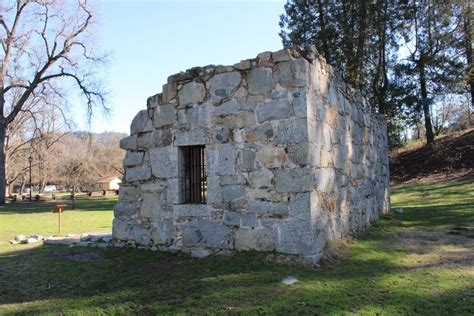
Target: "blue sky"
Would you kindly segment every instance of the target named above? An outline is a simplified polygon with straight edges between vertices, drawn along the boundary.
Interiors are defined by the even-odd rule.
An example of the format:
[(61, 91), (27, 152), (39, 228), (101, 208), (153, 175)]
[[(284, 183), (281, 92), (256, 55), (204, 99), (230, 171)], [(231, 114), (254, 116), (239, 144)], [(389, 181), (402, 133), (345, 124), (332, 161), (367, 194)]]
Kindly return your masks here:
[[(105, 0), (98, 7), (101, 17), (101, 25), (98, 42), (101, 49), (112, 53), (109, 64), (106, 84), (110, 92), (109, 104), (113, 111), (108, 118), (97, 113), (90, 128), (94, 132), (110, 131), (129, 132), (129, 127), (132, 119), (138, 111), (145, 108), (147, 97), (159, 93), (168, 76), (195, 66), (202, 66), (210, 64), (233, 64), (243, 59), (255, 57), (260, 52), (278, 50), (283, 46), (278, 35), (279, 30), (279, 15), (283, 13), (284, 0), (252, 0), (229, 1), (225, 0), (125, 1)], [(76, 122), (80, 128), (89, 129), (83, 120)]]

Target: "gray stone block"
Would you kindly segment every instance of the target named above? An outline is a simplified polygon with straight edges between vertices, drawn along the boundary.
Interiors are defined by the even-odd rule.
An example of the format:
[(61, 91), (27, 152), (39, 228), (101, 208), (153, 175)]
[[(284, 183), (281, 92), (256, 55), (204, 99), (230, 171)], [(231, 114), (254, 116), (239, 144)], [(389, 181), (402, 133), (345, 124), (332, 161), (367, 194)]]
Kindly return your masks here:
[(248, 80), (248, 86), (250, 94), (264, 94), (270, 91), (274, 86), (274, 81), (271, 68), (256, 68), (251, 70), (247, 80)]
[(292, 94), (293, 98), (292, 101), (292, 105), (295, 116), (304, 118), (308, 116), (307, 93), (306, 89), (298, 89), (298, 91), (296, 91)]
[(177, 205), (173, 205), (173, 211), (176, 218), (178, 219), (186, 217), (204, 217), (208, 218), (210, 214), (210, 209), (209, 205), (203, 204), (179, 204)]
[(309, 156), (309, 144), (305, 143), (300, 143), (302, 144), (289, 144), (287, 147), (287, 154), (290, 160), (297, 165), (303, 166), (308, 165), (310, 165)]
[(280, 215), (288, 213), (288, 205), (280, 203), (272, 202), (257, 200), (251, 200), (249, 204), (249, 211), (258, 214), (270, 214), (274, 215), (276, 214)]
[(317, 169), (314, 173), (314, 185), (316, 190), (325, 193), (329, 193), (336, 189), (335, 187), (335, 183), (336, 175), (334, 169), (330, 168), (319, 168), (321, 169)]
[(183, 246), (186, 247), (207, 246), (222, 249), (229, 249), (229, 228), (221, 223), (212, 222), (207, 220), (198, 220), (196, 221), (191, 221), (183, 224), (182, 228)]
[(138, 245), (147, 246), (151, 241), (150, 231), (144, 228), (137, 226), (133, 226), (131, 233), (133, 239)]
[(239, 211), (241, 211), (247, 209), (248, 203), (247, 199), (243, 197), (241, 198), (236, 199), (230, 202), (230, 210)]
[(131, 135), (120, 140), (120, 141), (119, 145), (121, 149), (126, 150), (136, 150), (137, 148), (137, 135)]
[(120, 185), (119, 194), (120, 201), (137, 201), (140, 195), (140, 189), (135, 186), (130, 186)]
[(306, 220), (291, 220), (279, 224), (276, 230), (276, 251), (281, 253), (292, 254), (303, 254), (307, 255), (312, 254), (319, 253), (321, 250), (315, 242), (314, 234), (310, 221)]
[(171, 104), (165, 104), (167, 105), (162, 105), (155, 108), (153, 124), (155, 128), (163, 127), (164, 126), (169, 125), (176, 124), (177, 120), (177, 115), (175, 106)]
[(295, 219), (311, 221), (311, 193), (307, 192), (308, 193), (301, 193), (291, 194), (290, 197), (289, 209), (291, 218)]
[(245, 180), (242, 176), (238, 175), (224, 175), (219, 177), (219, 181), (222, 186), (229, 185), (245, 184)]
[(176, 83), (173, 81), (163, 85), (162, 91), (162, 100), (163, 104), (169, 103), (172, 100), (176, 98), (177, 94), (177, 90)]
[(141, 110), (137, 114), (132, 121), (131, 125), (130, 130), (131, 135), (139, 133), (144, 132), (152, 131), (153, 127), (151, 119), (150, 119), (148, 114), (148, 110)]
[(308, 74), (309, 67), (309, 63), (305, 59), (301, 58), (300, 59), (279, 63), (277, 65), (277, 75), (279, 83), (283, 86), (288, 87), (302, 87), (306, 86), (309, 81), (309, 72)]
[(255, 213), (242, 213), (241, 216), (241, 226), (245, 227), (249, 227), (253, 228), (258, 226), (258, 221)]
[(262, 170), (251, 172), (249, 173), (249, 177), (248, 179), (250, 186), (256, 189), (270, 188), (272, 185), (273, 173), (267, 169), (262, 169)]
[(210, 142), (209, 137), (206, 130), (202, 128), (197, 128), (199, 129), (193, 129), (189, 131), (177, 131), (175, 134), (175, 140), (174, 144), (178, 146), (179, 146), (202, 145), (207, 144)]
[(225, 143), (230, 141), (231, 139), (231, 135), (232, 135), (230, 130), (226, 128), (215, 128), (215, 129), (211, 131), (212, 138), (211, 139), (216, 143)]
[(245, 171), (250, 171), (254, 169), (255, 167), (255, 160), (256, 154), (254, 151), (248, 150), (241, 150), (239, 154), (239, 166), (240, 170)]
[(123, 161), (123, 165), (127, 167), (130, 166), (139, 165), (143, 163), (144, 153), (145, 152), (137, 152), (127, 151)]
[(235, 170), (237, 151), (233, 144), (220, 144), (215, 146), (206, 148), (206, 160), (208, 163), (208, 171), (210, 174), (225, 175), (231, 175), (235, 174)]
[(158, 193), (150, 193), (146, 192), (142, 194), (143, 199), (142, 204), (140, 210), (140, 214), (142, 217), (153, 218), (151, 219), (158, 218), (158, 217), (161, 210), (161, 204), (164, 202), (162, 198), (162, 194)]
[(275, 184), (275, 188), (276, 192), (283, 193), (295, 193), (306, 192), (311, 189), (311, 170), (304, 168), (300, 168), (296, 169), (280, 169), (274, 170), (275, 178), (274, 177)]
[(140, 181), (147, 180), (151, 178), (151, 170), (149, 166), (142, 166), (140, 167), (126, 168), (125, 173), (125, 178), (127, 182)]
[(240, 213), (228, 211), (225, 211), (224, 213), (223, 224), (229, 226), (239, 226), (240, 224)]
[(114, 210), (114, 214), (115, 218), (125, 218), (137, 215), (139, 210), (136, 204), (131, 202), (127, 202), (123, 201), (125, 202), (120, 202), (115, 205)]
[(186, 105), (191, 103), (195, 103), (202, 102), (204, 99), (206, 90), (203, 84), (193, 81), (191, 82), (186, 84), (180, 89), (178, 93), (179, 101), (180, 105)]
[(215, 205), (221, 205), (223, 202), (222, 191), (222, 187), (219, 180), (219, 177), (211, 174), (207, 176), (208, 190), (207, 203), (214, 206)]
[(229, 186), (225, 186), (222, 188), (223, 198), (224, 202), (231, 202), (244, 196), (245, 194), (245, 187), (242, 185), (227, 185)]
[(236, 230), (234, 235), (235, 249), (242, 251), (254, 250), (259, 251), (271, 251), (275, 249), (275, 243), (272, 228), (261, 227), (256, 229), (248, 228), (241, 228)]
[(239, 72), (236, 71), (232, 72), (227, 72), (215, 75), (211, 81), (210, 89), (211, 97), (214, 99), (219, 100), (223, 98), (226, 98), (230, 96), (233, 90), (237, 88), (241, 81), (241, 76)]
[(308, 142), (308, 130), (307, 123), (305, 119), (288, 119), (280, 121), (278, 126), (276, 140), (278, 144), (284, 144), (299, 143)]
[(291, 58), (291, 54), (289, 50), (287, 49), (283, 49), (272, 53), (272, 61), (274, 62), (278, 62), (289, 61)]
[(233, 67), (240, 70), (246, 70), (251, 68), (251, 60), (247, 59), (245, 60), (243, 60), (238, 63), (234, 64)]
[(177, 172), (178, 156), (178, 147), (168, 146), (166, 147), (156, 148), (150, 149), (150, 162), (153, 175), (158, 178), (173, 178), (178, 176)]
[(160, 219), (156, 219), (152, 224), (156, 231), (152, 235), (153, 240), (155, 244), (170, 245), (176, 238), (176, 228), (172, 220), (165, 219), (165, 220)]
[(241, 128), (249, 126), (252, 126), (256, 124), (256, 120), (255, 113), (246, 111), (239, 111), (237, 114), (222, 116), (215, 117), (213, 121), (214, 124), (224, 125), (228, 128), (234, 129), (237, 128)]
[(264, 65), (268, 63), (270, 61), (272, 53), (270, 51), (266, 51), (266, 52), (259, 53), (257, 56), (257, 64), (260, 65)]
[(114, 239), (123, 240), (127, 240), (132, 239), (132, 238), (129, 227), (128, 226), (125, 222), (117, 218), (114, 218), (113, 221), (112, 231), (112, 235)]
[(287, 156), (283, 147), (266, 146), (261, 148), (257, 153), (257, 159), (260, 163), (262, 165), (268, 168), (278, 168), (286, 164), (287, 160)]
[[(211, 104), (206, 102), (198, 105), (194, 105), (193, 107), (188, 109), (185, 113), (185, 123), (190, 125), (189, 128), (202, 128), (209, 125), (211, 120), (211, 113), (214, 108)], [(180, 121), (182, 120), (180, 117)]]
[(291, 111), (289, 102), (286, 98), (281, 100), (273, 100), (269, 102), (264, 103), (258, 106), (256, 111), (257, 117), (258, 122), (261, 123), (272, 120), (289, 118)]
[[(147, 100), (147, 108), (150, 109), (155, 107), (159, 105), (161, 101), (162, 97), (162, 94), (156, 94), (152, 96), (150, 96)], [(163, 87), (164, 89), (164, 86)]]
[(241, 104), (234, 99), (232, 99), (226, 102), (225, 102), (220, 105), (215, 107), (213, 111), (213, 115), (216, 116), (235, 114), (237, 114), (241, 109)]
[(168, 178), (166, 182), (166, 199), (168, 203), (172, 204), (176, 204), (181, 202), (180, 189), (180, 182), (178, 178)]
[(162, 180), (158, 180), (158, 182), (154, 182), (144, 183), (140, 186), (141, 191), (146, 192), (162, 192), (166, 190), (165, 182)]
[(148, 149), (158, 147), (167, 146), (171, 144), (172, 140), (172, 136), (171, 131), (164, 129), (160, 130), (156, 130), (152, 132), (144, 133), (138, 135), (137, 142), (137, 149)]
[(272, 123), (263, 123), (265, 124), (260, 124), (254, 127), (245, 128), (243, 134), (243, 140), (248, 143), (251, 143), (261, 141), (269, 141), (273, 138), (274, 134), (273, 128), (271, 124)]

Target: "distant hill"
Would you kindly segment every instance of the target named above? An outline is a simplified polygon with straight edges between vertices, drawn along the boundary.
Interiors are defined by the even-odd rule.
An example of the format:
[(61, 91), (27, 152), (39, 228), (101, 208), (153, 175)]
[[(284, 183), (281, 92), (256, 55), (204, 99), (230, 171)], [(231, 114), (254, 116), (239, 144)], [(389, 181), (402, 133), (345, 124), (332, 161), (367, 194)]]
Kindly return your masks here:
[(452, 178), (458, 176), (474, 173), (474, 129), (455, 133), (447, 135), (436, 140), (433, 146), (429, 147), (421, 144), (417, 146), (408, 146), (393, 151), (390, 155), (390, 174), (392, 183), (399, 183), (406, 182), (411, 180)]
[(126, 133), (114, 132), (109, 132), (95, 133), (83, 131), (75, 131), (70, 134), (79, 139), (83, 139), (91, 136), (94, 142), (98, 144), (108, 144), (111, 142), (117, 142), (117, 146), (118, 146), (118, 142), (119, 140), (128, 136)]

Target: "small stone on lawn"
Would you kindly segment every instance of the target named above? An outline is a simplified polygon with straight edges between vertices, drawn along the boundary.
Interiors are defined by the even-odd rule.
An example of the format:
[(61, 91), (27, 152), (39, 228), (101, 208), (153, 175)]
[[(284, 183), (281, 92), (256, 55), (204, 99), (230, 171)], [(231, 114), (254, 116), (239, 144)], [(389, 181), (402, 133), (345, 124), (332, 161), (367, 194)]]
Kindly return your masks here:
[(287, 276), (289, 277), (286, 277), (280, 282), (286, 285), (291, 285), (299, 281), (296, 277), (292, 276)]

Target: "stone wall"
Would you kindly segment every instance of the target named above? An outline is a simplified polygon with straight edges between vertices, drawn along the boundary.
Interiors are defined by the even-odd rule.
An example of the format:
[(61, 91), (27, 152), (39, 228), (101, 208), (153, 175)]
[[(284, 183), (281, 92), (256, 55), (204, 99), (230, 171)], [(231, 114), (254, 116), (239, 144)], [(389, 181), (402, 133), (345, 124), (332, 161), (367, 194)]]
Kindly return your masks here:
[[(342, 82), (312, 48), (260, 53), (255, 59), (242, 61), (232, 66), (210, 66), (195, 68), (169, 77), (162, 93), (149, 98), (146, 109), (139, 112), (132, 122), (130, 136), (121, 141), (121, 147), (128, 151), (124, 160), (125, 177), (120, 189), (120, 197), (115, 209), (113, 236), (117, 240), (145, 247), (155, 247), (163, 251), (181, 251), (199, 256), (221, 251), (237, 251), (254, 250), (303, 255), (316, 261), (320, 256), (327, 240), (340, 238), (363, 227), (389, 209), (389, 186), (386, 126), (381, 116), (372, 112), (361, 95)], [(208, 180), (208, 204), (182, 204), (181, 185), (182, 166), (179, 146), (205, 145)]]

